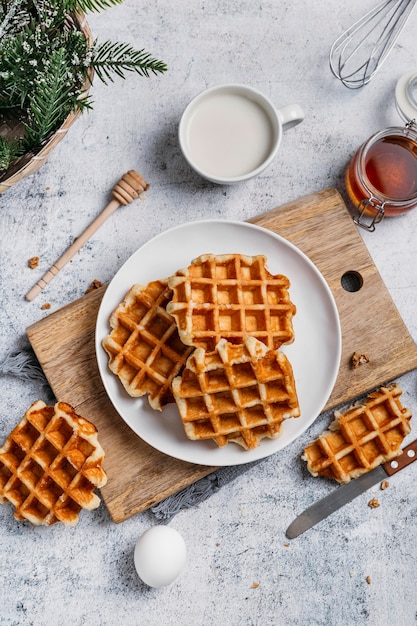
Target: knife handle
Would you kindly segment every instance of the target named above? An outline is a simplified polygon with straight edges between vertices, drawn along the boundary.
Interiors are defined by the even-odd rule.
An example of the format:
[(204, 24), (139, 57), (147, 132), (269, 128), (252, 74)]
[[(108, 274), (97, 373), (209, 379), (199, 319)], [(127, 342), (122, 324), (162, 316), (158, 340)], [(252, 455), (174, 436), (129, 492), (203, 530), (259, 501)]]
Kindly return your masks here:
[(402, 453), (394, 459), (382, 465), (388, 476), (391, 476), (410, 464), (416, 460), (417, 460), (417, 439), (416, 439), (403, 449)]

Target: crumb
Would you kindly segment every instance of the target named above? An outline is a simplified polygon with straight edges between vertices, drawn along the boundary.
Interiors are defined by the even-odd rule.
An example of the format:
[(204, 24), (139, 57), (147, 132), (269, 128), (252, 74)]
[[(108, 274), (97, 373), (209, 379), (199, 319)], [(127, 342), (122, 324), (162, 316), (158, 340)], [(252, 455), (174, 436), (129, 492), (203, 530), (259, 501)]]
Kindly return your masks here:
[(31, 257), (28, 261), (28, 266), (30, 269), (34, 269), (38, 267), (39, 263), (39, 257), (35, 256), (33, 257)]
[(382, 482), (380, 486), (381, 490), (384, 490), (388, 488), (389, 486), (389, 482), (386, 480), (382, 481)]
[(251, 588), (254, 589), (258, 588), (260, 584), (257, 582), (253, 582)]
[(351, 358), (351, 364), (353, 369), (355, 369), (361, 365), (367, 363), (369, 363), (370, 360), (368, 355), (367, 354), (363, 354), (356, 352), (354, 352)]
[(350, 577), (354, 577), (356, 576), (356, 572), (354, 571), (350, 571), (349, 573)]
[(291, 544), (287, 543), (282, 544), (285, 546), (283, 547), (289, 547), (289, 545)]
[(47, 310), (51, 308), (51, 304), (49, 303), (45, 303), (40, 307), (42, 311), (43, 310)]
[(380, 505), (379, 501), (375, 498), (373, 498), (368, 502), (368, 506), (371, 508), (378, 508)]
[(366, 579), (367, 584), (370, 585), (371, 583), (371, 577), (369, 576), (367, 576)]
[(220, 542), (216, 542), (215, 546), (216, 544), (216, 547), (220, 547), (221, 545), (221, 543)]
[(86, 290), (85, 294), (87, 294), (97, 289), (102, 286), (102, 282), (96, 279), (94, 279), (91, 283), (87, 290)]

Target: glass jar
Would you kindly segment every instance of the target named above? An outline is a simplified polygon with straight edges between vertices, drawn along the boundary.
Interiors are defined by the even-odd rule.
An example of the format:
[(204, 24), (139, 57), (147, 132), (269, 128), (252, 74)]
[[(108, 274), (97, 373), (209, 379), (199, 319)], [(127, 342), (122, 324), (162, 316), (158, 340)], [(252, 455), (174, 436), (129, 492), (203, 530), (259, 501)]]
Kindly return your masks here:
[(357, 224), (371, 231), (375, 230), (375, 225), (382, 220), (384, 216), (390, 217), (402, 214), (417, 207), (417, 71), (402, 76), (397, 85), (396, 92), (397, 108), (402, 118), (407, 123), (402, 127), (398, 126), (385, 129), (374, 134), (356, 151), (346, 171), (346, 189), (350, 200), (359, 214), (353, 218)]

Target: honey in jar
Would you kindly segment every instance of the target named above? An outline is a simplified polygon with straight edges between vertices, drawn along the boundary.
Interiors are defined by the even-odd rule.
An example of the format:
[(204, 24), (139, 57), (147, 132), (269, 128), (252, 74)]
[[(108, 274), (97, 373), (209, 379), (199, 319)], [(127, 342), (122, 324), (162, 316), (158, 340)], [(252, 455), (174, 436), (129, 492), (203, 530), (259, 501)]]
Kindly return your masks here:
[[(354, 218), (357, 224), (373, 231), (376, 224), (385, 216), (389, 217), (399, 215), (417, 207), (417, 108), (412, 107), (417, 84), (417, 73), (404, 77), (398, 82), (396, 94), (398, 110), (407, 124), (403, 127), (393, 127), (377, 132), (357, 150), (346, 172), (346, 187), (349, 198), (358, 211), (359, 217)], [(407, 97), (405, 104), (398, 93), (401, 82)], [(411, 112), (415, 112), (415, 118), (410, 118)], [(403, 89), (400, 94), (404, 95)]]

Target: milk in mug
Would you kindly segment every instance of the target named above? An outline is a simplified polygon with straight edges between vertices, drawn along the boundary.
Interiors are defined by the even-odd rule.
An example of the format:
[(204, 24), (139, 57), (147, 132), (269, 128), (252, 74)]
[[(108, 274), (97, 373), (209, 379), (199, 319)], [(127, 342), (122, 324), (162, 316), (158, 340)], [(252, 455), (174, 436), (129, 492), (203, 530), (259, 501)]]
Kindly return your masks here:
[(270, 118), (262, 106), (255, 101), (241, 94), (224, 92), (215, 92), (202, 100), (190, 119), (187, 135), (188, 150), (196, 167), (200, 169), (209, 175), (221, 178), (231, 178), (241, 176), (253, 171), (263, 164), (273, 149), (274, 131)]

